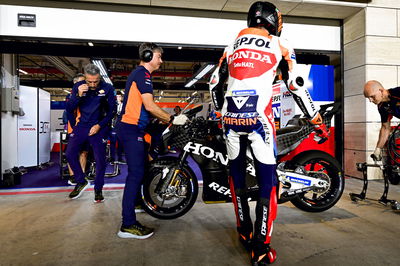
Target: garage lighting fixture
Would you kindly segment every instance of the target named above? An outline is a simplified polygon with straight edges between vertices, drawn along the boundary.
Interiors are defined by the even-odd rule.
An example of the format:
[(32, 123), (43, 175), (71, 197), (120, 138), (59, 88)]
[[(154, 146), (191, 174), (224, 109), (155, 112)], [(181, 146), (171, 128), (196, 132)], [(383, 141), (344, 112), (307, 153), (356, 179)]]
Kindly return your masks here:
[(112, 82), (108, 76), (105, 65), (102, 59), (92, 59), (91, 62), (98, 67), (99, 67), (101, 76), (105, 82), (110, 84), (113, 85), (113, 83)]
[(88, 42), (88, 45), (92, 47), (95, 45), (91, 42)]
[(56, 56), (44, 56), (44, 58), (45, 58), (55, 66), (56, 66), (56, 68), (64, 73), (71, 78), (75, 76), (75, 70), (71, 69), (60, 57)]
[(18, 69), (19, 72), (25, 75), (26, 75), (28, 74), (29, 73), (21, 69)]
[(188, 88), (195, 84), (198, 81), (202, 78), (208, 73), (215, 67), (215, 64), (204, 64), (196, 73), (193, 78), (190, 79), (188, 83), (186, 83), (184, 87)]

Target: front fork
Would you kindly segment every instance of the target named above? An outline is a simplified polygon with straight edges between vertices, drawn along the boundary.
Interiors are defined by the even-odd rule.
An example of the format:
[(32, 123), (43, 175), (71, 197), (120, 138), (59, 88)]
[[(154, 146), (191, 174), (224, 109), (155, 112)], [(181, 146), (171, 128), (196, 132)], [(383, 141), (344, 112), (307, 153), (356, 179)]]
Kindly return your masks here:
[(180, 185), (180, 181), (177, 177), (177, 176), (181, 171), (186, 161), (189, 154), (187, 151), (183, 151), (179, 156), (179, 160), (178, 165), (174, 166), (171, 170), (167, 168), (163, 168), (163, 174), (162, 178), (163, 182), (158, 183), (162, 186), (157, 186), (156, 191), (156, 193), (161, 193), (166, 191), (170, 187), (177, 187)]

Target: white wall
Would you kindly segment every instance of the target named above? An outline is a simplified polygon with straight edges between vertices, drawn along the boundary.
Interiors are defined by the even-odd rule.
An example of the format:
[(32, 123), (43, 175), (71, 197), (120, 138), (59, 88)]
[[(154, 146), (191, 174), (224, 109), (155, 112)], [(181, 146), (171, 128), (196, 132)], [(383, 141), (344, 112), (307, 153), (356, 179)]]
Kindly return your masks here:
[[(7, 169), (17, 166), (17, 133), (16, 135), (17, 127), (17, 115), (14, 115), (10, 112), (1, 112), (1, 160), (1, 174)], [(17, 87), (17, 77), (13, 74), (13, 70), (15, 67), (13, 61), (13, 55), (3, 54), (2, 56), (3, 60), (0, 62), (1, 70), (1, 75), (2, 79), (0, 83), (1, 83), (3, 87)]]
[[(190, 17), (114, 12), (94, 11), (69, 9), (0, 5), (0, 35), (11, 36), (72, 39), (95, 40), (103, 40), (121, 42), (137, 42), (150, 41), (159, 43), (176, 44), (225, 46), (234, 40), (239, 30), (246, 27), (246, 20), (240, 20)], [(340, 26), (323, 26), (300, 24), (293, 24), (285, 23), (283, 31), (283, 35), (292, 42), (295, 49), (304, 49), (334, 51), (340, 51)], [(18, 13), (36, 14), (36, 27), (18, 27), (17, 22)]]

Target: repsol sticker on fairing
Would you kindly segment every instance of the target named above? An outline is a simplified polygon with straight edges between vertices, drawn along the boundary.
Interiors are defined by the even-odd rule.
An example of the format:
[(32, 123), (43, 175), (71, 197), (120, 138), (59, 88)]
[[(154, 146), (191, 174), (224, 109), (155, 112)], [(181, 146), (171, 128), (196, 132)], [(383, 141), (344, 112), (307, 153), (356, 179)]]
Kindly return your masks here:
[(209, 188), (210, 188), (219, 193), (225, 195), (229, 195), (230, 198), (231, 196), (230, 189), (215, 182), (213, 182), (209, 184)]
[(293, 177), (291, 176), (289, 177), (290, 181), (301, 184), (307, 185), (307, 186), (311, 185), (311, 181), (309, 180), (296, 177)]

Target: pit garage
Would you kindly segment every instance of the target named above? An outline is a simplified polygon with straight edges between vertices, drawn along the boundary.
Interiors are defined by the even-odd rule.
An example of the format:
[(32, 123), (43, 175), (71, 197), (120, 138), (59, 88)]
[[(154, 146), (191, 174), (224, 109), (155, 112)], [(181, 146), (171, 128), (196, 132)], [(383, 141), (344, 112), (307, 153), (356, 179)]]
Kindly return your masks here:
[[(4, 265), (62, 265), (159, 265), (249, 265), (250, 255), (238, 240), (235, 217), (226, 172), (228, 162), (223, 142), (216, 136), (221, 133), (209, 94), (209, 80), (225, 48), (246, 25), (247, 9), (254, 1), (106, 1), (1, 1), (0, 6), (1, 101), (2, 112), (1, 127), (2, 150), (1, 155), (0, 209), (1, 255)], [(356, 163), (373, 163), (369, 156), (377, 138), (380, 123), (374, 106), (369, 106), (362, 94), (362, 86), (368, 79), (381, 79), (385, 86), (397, 87), (399, 81), (389, 78), (394, 68), (396, 76), (399, 63), (395, 60), (383, 66), (366, 45), (376, 34), (370, 24), (378, 18), (389, 25), (393, 24), (392, 13), (400, 10), (399, 4), (373, 0), (363, 1), (276, 0), (272, 2), (282, 11), (284, 24), (282, 35), (293, 44), (300, 71), (307, 79), (307, 88), (316, 105), (329, 119), (330, 135), (328, 140), (320, 144), (314, 141), (314, 133), (304, 124), (298, 124), (294, 132), (293, 121), (303, 116), (292, 95), (282, 86), (274, 85), (272, 105), (281, 153), (277, 155), (281, 162), (295, 162), (320, 181), (320, 189), (301, 191), (302, 200), (292, 198), (290, 188), (283, 187), (280, 203), (272, 237), (272, 245), (279, 255), (275, 265), (397, 265), (400, 260), (397, 228), (399, 185), (387, 184), (383, 167), (357, 168)], [(188, 137), (194, 130), (184, 131), (163, 156), (177, 159), (184, 150), (191, 153), (186, 161), (191, 183), (175, 193), (176, 197), (160, 199), (143, 188), (142, 193), (149, 206), (146, 212), (137, 214), (138, 221), (155, 228), (155, 235), (147, 240), (119, 239), (116, 234), (121, 222), (121, 204), (127, 169), (124, 158), (115, 164), (109, 147), (104, 190), (105, 203), (93, 204), (93, 184), (75, 201), (67, 197), (74, 187), (68, 184), (69, 176), (65, 155), (66, 131), (62, 118), (73, 83), (72, 78), (91, 62), (100, 68), (102, 80), (109, 83), (123, 96), (128, 75), (139, 63), (139, 45), (143, 42), (155, 42), (163, 48), (163, 65), (153, 74), (154, 102), (172, 115), (177, 106), (190, 115), (191, 125), (205, 139), (198, 143)], [(298, 190), (307, 186), (297, 167), (283, 177), (292, 182), (297, 178)], [(361, 193), (365, 179), (369, 181), (366, 199), (353, 201), (348, 193)], [(174, 204), (190, 194), (192, 207), (181, 212)], [(384, 32), (380, 38), (398, 39), (398, 23), (395, 33)], [(86, 175), (94, 175), (95, 164), (89, 159)], [(337, 187), (336, 196), (328, 197), (330, 190), (323, 190), (324, 186)], [(251, 216), (254, 222), (255, 201), (250, 201)], [(386, 203), (382, 200), (385, 183), (387, 188)], [(165, 126), (157, 124), (157, 137)], [(322, 207), (319, 198), (328, 198)], [(318, 152), (315, 158), (310, 155), (310, 151)], [(250, 164), (247, 170), (251, 174), (254, 170)], [(159, 204), (162, 208), (150, 208)]]

